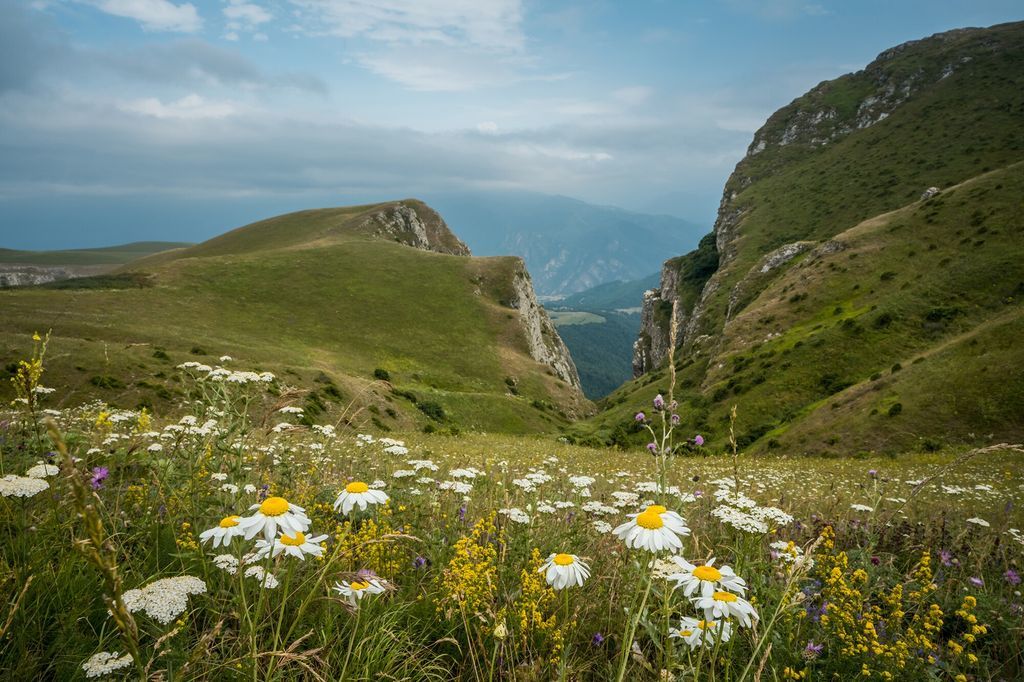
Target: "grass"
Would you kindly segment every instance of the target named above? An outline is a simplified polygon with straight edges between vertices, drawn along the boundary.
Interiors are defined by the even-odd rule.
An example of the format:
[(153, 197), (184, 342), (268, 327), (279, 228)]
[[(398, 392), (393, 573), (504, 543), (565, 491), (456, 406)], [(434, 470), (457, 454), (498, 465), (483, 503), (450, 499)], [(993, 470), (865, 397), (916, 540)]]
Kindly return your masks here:
[[(445, 408), (451, 424), (466, 429), (529, 431), (551, 430), (584, 405), (581, 396), (530, 358), (515, 309), (508, 308), (512, 275), (522, 264), (513, 258), (473, 259), (428, 252), (372, 237), (358, 228), (369, 209), (362, 207), (291, 215), (242, 229), (188, 250), (146, 258), (120, 273), (63, 285), (0, 292), (0, 310), (9, 323), (0, 333), (0, 366), (11, 363), (32, 332), (53, 329), (51, 382), (69, 390), (68, 400), (94, 392), (93, 376), (114, 376), (120, 384), (100, 393), (108, 402), (126, 407), (167, 407), (181, 397), (172, 366), (189, 359), (218, 364), (219, 355), (230, 355), (287, 377), (292, 386), (315, 391), (313, 379), (323, 373), (336, 383), (345, 399), (327, 403), (335, 412), (352, 399), (377, 409), (384, 427), (406, 429), (431, 422), (419, 409), (392, 398), (388, 386), (372, 382), (375, 368), (389, 370), (392, 384), (415, 392), (430, 392)], [(535, 399), (559, 406), (557, 411), (540, 411), (530, 405)], [(516, 377), (519, 395), (508, 394), (505, 377)], [(142, 288), (122, 286), (122, 282), (146, 281)]]
[[(594, 450), (539, 436), (402, 434), (402, 443), (357, 435), (367, 415), (353, 415), (353, 428), (269, 427), (301, 418), (278, 410), (291, 400), (279, 380), (267, 385), (217, 383), (179, 373), (187, 400), (171, 415), (115, 410), (96, 402), (52, 410), (62, 396), (31, 391), (40, 375), (24, 384), (33, 399), (1, 415), (0, 475), (22, 475), (41, 458), (60, 468), (34, 496), (0, 498), (0, 582), (6, 591), (0, 667), (14, 679), (79, 679), (84, 662), (98, 652), (137, 652), (121, 677), (288, 679), (501, 679), (658, 680), (671, 675), (749, 681), (757, 666), (782, 679), (787, 671), (821, 679), (1014, 679), (1024, 668), (1017, 628), (1020, 606), (1013, 582), (1022, 557), (1021, 510), (1014, 503), (1024, 482), (1019, 446), (976, 452), (954, 449), (899, 458), (730, 457), (699, 449), (661, 461), (642, 450)], [(699, 564), (713, 557), (744, 578), (759, 619), (754, 629), (733, 620), (731, 641), (691, 649), (667, 633), (700, 610), (666, 579), (653, 554), (625, 546), (606, 530), (642, 508), (649, 499), (682, 513), (693, 533), (684, 538), (683, 556)], [(255, 563), (276, 577), (276, 588), (261, 588), (259, 580), (222, 569), (254, 546), (240, 537), (215, 550), (199, 536), (229, 514), (245, 514), (268, 495), (282, 496), (307, 510), (310, 537), (325, 534), (320, 558), (280, 556)], [(161, 578), (201, 580), (203, 587), (175, 608), (164, 602), (126, 614), (107, 602)], [(582, 586), (555, 593), (536, 570), (544, 556), (569, 551), (590, 565), (591, 575)], [(389, 495), (389, 504), (342, 516), (331, 507), (338, 491), (352, 480), (369, 482)], [(363, 576), (377, 577), (387, 590), (349, 606), (331, 586)], [(744, 531), (721, 519), (720, 507), (772, 510), (770, 528)], [(811, 553), (816, 566), (792, 562), (800, 547)], [(48, 432), (37, 423), (43, 409), (57, 428)], [(656, 429), (663, 414), (639, 404), (651, 414)], [(868, 654), (846, 645), (864, 641)], [(123, 613), (121, 628), (107, 610)], [(885, 625), (868, 632), (865, 619)], [(807, 656), (808, 641), (823, 648)], [(166, 624), (153, 616), (169, 610)]]
[(81, 266), (104, 265), (119, 265), (163, 251), (188, 247), (191, 244), (176, 242), (134, 242), (127, 244), (100, 248), (45, 251), (25, 251), (0, 248), (0, 263), (35, 265), (76, 265)]

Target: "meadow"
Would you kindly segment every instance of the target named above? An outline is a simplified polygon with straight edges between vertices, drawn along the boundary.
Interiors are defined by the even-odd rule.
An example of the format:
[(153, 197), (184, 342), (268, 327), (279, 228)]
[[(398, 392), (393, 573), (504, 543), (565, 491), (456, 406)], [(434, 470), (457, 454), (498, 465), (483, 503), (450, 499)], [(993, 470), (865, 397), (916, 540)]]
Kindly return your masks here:
[(56, 409), (61, 394), (46, 386), (45, 338), (38, 338), (12, 378), (18, 397), (0, 417), (0, 586), (0, 676), (6, 679), (615, 680), (1011, 680), (1024, 674), (1019, 566), (1024, 551), (1021, 446), (1010, 444), (892, 457), (817, 458), (746, 454), (702, 445), (701, 434), (676, 432), (671, 394), (635, 407), (637, 423), (652, 436), (648, 449), (590, 449), (549, 437), (482, 434), (374, 433), (357, 409), (335, 424), (303, 425), (303, 393), (270, 373), (249, 371), (243, 358), (178, 364), (184, 398), (167, 413), (117, 409), (97, 401)]

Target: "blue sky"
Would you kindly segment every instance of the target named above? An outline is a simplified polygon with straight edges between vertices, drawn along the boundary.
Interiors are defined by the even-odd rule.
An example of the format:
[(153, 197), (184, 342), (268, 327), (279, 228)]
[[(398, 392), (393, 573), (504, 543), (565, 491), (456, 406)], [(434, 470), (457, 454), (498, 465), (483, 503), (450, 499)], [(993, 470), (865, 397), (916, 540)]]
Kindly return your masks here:
[(1024, 19), (1019, 1), (929, 2), (906, 0), (842, 2), (771, 0), (580, 2), (509, 0), (0, 0), (0, 247), (53, 248), (102, 245), (142, 239), (199, 240), (246, 222), (288, 210), (478, 189), (539, 191), (712, 223), (724, 181), (767, 116), (822, 80), (861, 68), (888, 46), (953, 28)]

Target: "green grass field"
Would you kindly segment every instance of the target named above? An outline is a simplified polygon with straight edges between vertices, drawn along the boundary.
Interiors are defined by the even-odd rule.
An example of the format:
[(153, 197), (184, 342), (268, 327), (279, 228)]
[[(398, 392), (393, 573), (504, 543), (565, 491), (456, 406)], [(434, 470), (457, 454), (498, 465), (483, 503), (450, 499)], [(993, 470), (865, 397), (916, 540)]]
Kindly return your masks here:
[[(87, 671), (111, 671), (115, 678), (165, 679), (650, 680), (705, 678), (745, 682), (760, 668), (777, 679), (974, 680), (1018, 679), (1022, 672), (1020, 580), (1024, 517), (1017, 501), (1024, 487), (1020, 445), (891, 457), (817, 458), (726, 456), (696, 447), (665, 458), (640, 450), (584, 449), (545, 436), (401, 434), (402, 442), (367, 435), (365, 416), (335, 430), (300, 425), (302, 396), (286, 392), (281, 382), (240, 384), (178, 372), (188, 400), (173, 416), (113, 409), (98, 402), (53, 409), (65, 396), (32, 390), (50, 372), (48, 354), (22, 373), (25, 400), (0, 416), (0, 588), (5, 596), (0, 607), (0, 667), (10, 679), (81, 679)], [(683, 516), (680, 557), (710, 565), (744, 579), (709, 586), (709, 600), (742, 606), (750, 622), (733, 613), (708, 616), (698, 594), (687, 595), (671, 553), (626, 546), (611, 529), (643, 511), (637, 522), (672, 512)], [(303, 533), (275, 535), (280, 554), (254, 557), (259, 541), (227, 535), (224, 547), (212, 547), (210, 533), (232, 533), (239, 518), (276, 513), (280, 504), (304, 508)], [(559, 552), (561, 561), (590, 569), (581, 584), (556, 591), (538, 570)], [(374, 490), (378, 504), (350, 511), (332, 505), (340, 491)], [(686, 438), (661, 430), (668, 412), (639, 403), (663, 446)], [(337, 587), (378, 590), (349, 602)], [(709, 635), (689, 637), (702, 617)]]

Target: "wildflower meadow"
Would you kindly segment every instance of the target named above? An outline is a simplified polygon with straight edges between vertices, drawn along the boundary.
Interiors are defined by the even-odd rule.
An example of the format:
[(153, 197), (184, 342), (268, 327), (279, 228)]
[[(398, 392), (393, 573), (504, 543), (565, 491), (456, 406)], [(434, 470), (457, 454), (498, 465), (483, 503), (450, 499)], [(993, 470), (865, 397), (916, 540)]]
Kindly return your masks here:
[(707, 452), (700, 434), (680, 433), (672, 394), (637, 407), (636, 421), (651, 435), (649, 448), (635, 451), (580, 448), (550, 437), (369, 433), (354, 408), (333, 424), (304, 424), (300, 395), (271, 373), (245, 369), (242, 359), (221, 358), (220, 366), (186, 363), (177, 368), (188, 396), (174, 415), (119, 409), (97, 402), (68, 407), (45, 385), (46, 337), (37, 337), (13, 379), (18, 398), (0, 417), (0, 586), (0, 673), (5, 679), (472, 680), (1013, 680), (1024, 676), (1020, 566), (1023, 550), (1021, 445), (1011, 444), (891, 458), (820, 459), (746, 456), (734, 446), (725, 452)]

